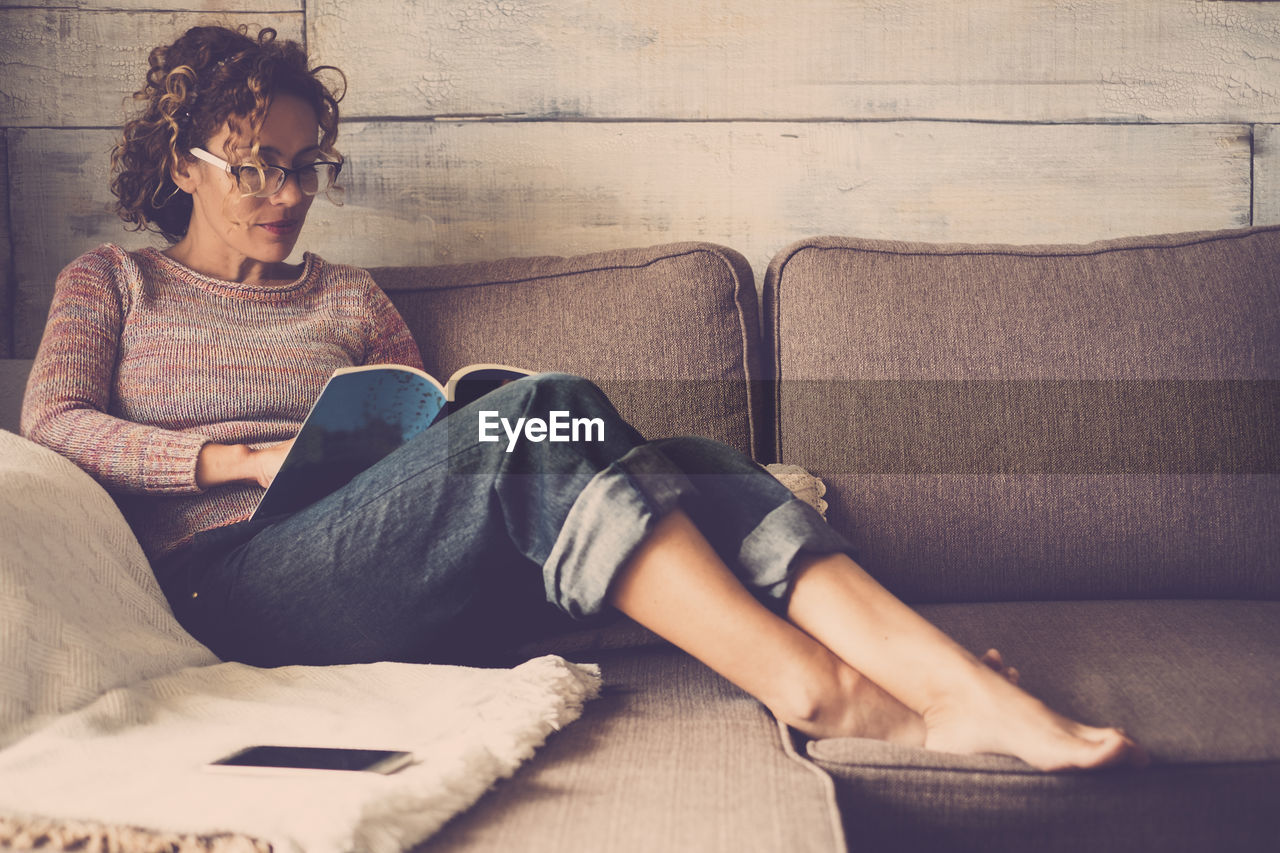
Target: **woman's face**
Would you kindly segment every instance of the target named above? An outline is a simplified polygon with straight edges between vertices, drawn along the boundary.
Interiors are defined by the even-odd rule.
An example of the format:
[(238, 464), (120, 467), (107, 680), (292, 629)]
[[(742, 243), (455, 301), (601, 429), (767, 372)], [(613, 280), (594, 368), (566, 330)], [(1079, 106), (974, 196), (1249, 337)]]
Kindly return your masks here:
[[(279, 191), (268, 197), (243, 197), (233, 175), (208, 162), (191, 160), (178, 183), (193, 196), (193, 210), (188, 232), (182, 241), (187, 259), (199, 268), (239, 270), (238, 279), (253, 273), (253, 264), (280, 264), (292, 253), (313, 198), (301, 191), (295, 176), (290, 174)], [(318, 144), (318, 119), (312, 107), (298, 96), (283, 94), (273, 97), (259, 135), (259, 155), (264, 164), (295, 168), (323, 158)], [(235, 137), (229, 157), (223, 147), (233, 132), (228, 124), (201, 147), (236, 166), (247, 161), (250, 156), (249, 142)], [(182, 176), (189, 182), (183, 187)]]

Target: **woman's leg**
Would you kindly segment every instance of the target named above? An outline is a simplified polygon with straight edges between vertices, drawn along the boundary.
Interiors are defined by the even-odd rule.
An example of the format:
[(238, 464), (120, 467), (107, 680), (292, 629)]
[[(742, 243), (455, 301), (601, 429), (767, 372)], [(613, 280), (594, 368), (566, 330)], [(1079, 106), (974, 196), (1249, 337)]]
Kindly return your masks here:
[[(857, 734), (963, 752), (994, 751), (1016, 755), (1039, 767), (1095, 766), (1141, 756), (1135, 745), (1113, 730), (1090, 729), (1059, 717), (1015, 687), (1016, 673), (1004, 671), (997, 652), (975, 658), (879, 586), (846, 555), (848, 544), (751, 460), (719, 443), (697, 438), (676, 438), (637, 446), (598, 474), (575, 499), (544, 562), (548, 596), (572, 614), (592, 613), (605, 601), (696, 656), (764, 702), (783, 720), (811, 734)], [(894, 642), (866, 643), (864, 634), (840, 628), (842, 621), (856, 621)], [(912, 678), (894, 680), (893, 673), (920, 666)], [(815, 590), (831, 598), (811, 608)], [(589, 399), (599, 391), (578, 385), (577, 392)], [(794, 625), (769, 609), (785, 610)]]
[[(515, 382), (453, 415), (319, 503), (243, 541), (217, 543), (218, 558), (195, 568), (176, 562), (157, 573), (180, 619), (220, 654), (262, 665), (392, 659), (437, 659), (441, 649), (459, 650), (510, 630), (509, 619), (536, 604), (538, 584), (554, 604), (572, 616), (591, 615), (612, 604), (693, 653), (774, 707), (784, 719), (812, 733), (852, 733), (908, 741), (924, 739), (919, 724), (933, 722), (932, 742), (940, 748), (974, 748), (975, 738), (962, 735), (976, 705), (960, 687), (986, 681), (953, 677), (956, 654), (943, 634), (930, 634), (891, 608), (885, 625), (902, 632), (908, 650), (924, 646), (937, 653), (941, 683), (957, 685), (951, 712), (941, 700), (906, 711), (916, 693), (903, 689), (902, 704), (860, 674), (861, 638), (821, 610), (791, 604), (798, 621), (822, 641), (809, 638), (756, 600), (783, 607), (800, 551), (830, 553), (847, 547), (839, 537), (755, 465), (718, 444), (694, 439), (646, 445), (591, 383), (561, 374)], [(511, 451), (477, 441), (476, 413), (490, 404), (514, 419), (566, 409), (571, 416), (598, 416), (607, 423), (604, 440), (551, 444), (525, 440)], [(804, 557), (804, 589), (822, 588), (810, 580), (833, 577), (826, 564), (840, 555), (814, 562)], [(680, 506), (695, 509), (715, 545), (689, 524)], [(867, 592), (846, 578), (838, 583), (837, 600)], [(884, 673), (912, 660), (888, 648)], [(717, 549), (740, 569), (735, 578)], [(1039, 753), (1028, 760), (1051, 766)]]
[(609, 592), (609, 604), (696, 657), (758, 699), (782, 721), (815, 737), (859, 736), (921, 746), (924, 735), (922, 719), (841, 660), (827, 648), (767, 608), (744, 587), (682, 510), (675, 510), (664, 516), (617, 576)]
[(1086, 726), (1059, 715), (996, 673), (888, 592), (846, 555), (835, 554), (803, 558), (797, 569), (787, 613), (789, 619), (917, 713), (925, 721), (925, 747), (961, 753), (994, 752), (1014, 755), (1041, 769), (1085, 768), (1125, 762), (1146, 763), (1144, 750), (1118, 729)]
[(751, 597), (683, 514), (676, 512), (665, 518), (617, 576), (609, 598), (615, 607), (694, 655), (756, 697), (787, 723), (813, 736), (850, 735), (879, 738), (961, 753), (993, 752), (1014, 755), (1041, 769), (1085, 768), (1145, 759), (1139, 747), (1116, 730), (1087, 727), (1061, 717), (1015, 686), (1016, 674), (1002, 673), (998, 653), (977, 659), (881, 587), (844, 554), (798, 557), (787, 615), (795, 624), (778, 617)]
[[(603, 469), (644, 442), (617, 414), (600, 392), (584, 380), (555, 374), (521, 379), (448, 416), (328, 496), (289, 517), (221, 528), (198, 535), (192, 547), (158, 562), (155, 572), (181, 623), (221, 657), (263, 666), (400, 660), (442, 662), (489, 662), (505, 648), (541, 633), (547, 622), (569, 622), (547, 602), (547, 584), (540, 569), (578, 495)], [(605, 435), (575, 442), (478, 440), (479, 412), (493, 410), (512, 423), (566, 409), (575, 416), (599, 416), (606, 424)], [(605, 530), (613, 538), (591, 552), (609, 553), (643, 537), (647, 518), (618, 509)], [(574, 592), (589, 607), (597, 578), (589, 572)]]
[[(796, 521), (782, 503), (795, 504), (788, 491), (743, 456), (718, 443), (695, 439), (669, 441), (670, 450), (684, 461), (701, 488), (655, 443), (649, 444), (621, 418), (603, 393), (587, 380), (563, 374), (544, 374), (515, 381), (450, 415), (330, 495), (288, 518), (210, 531), (197, 537), (195, 548), (162, 561), (155, 571), (181, 623), (222, 657), (260, 665), (345, 663), (376, 660), (483, 661), (567, 618), (612, 613), (604, 598), (616, 572), (662, 517), (682, 503), (701, 504), (709, 531), (732, 553), (756, 526), (779, 531)], [(800, 536), (761, 537), (744, 554), (756, 571), (751, 583), (778, 601), (792, 556), (805, 539), (839, 548), (838, 537), (818, 522)], [(495, 441), (481, 440), (484, 423), (548, 421), (555, 415), (602, 424), (566, 441), (499, 435)], [(773, 538), (786, 540), (779, 552)]]

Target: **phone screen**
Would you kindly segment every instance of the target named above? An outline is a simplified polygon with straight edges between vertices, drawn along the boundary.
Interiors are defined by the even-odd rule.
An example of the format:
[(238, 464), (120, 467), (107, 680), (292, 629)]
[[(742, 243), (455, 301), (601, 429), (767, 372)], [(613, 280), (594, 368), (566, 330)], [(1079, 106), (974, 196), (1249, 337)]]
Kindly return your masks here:
[(408, 764), (412, 758), (411, 753), (388, 750), (290, 746), (261, 745), (247, 748), (211, 763), (210, 768), (268, 768), (358, 771), (390, 773)]

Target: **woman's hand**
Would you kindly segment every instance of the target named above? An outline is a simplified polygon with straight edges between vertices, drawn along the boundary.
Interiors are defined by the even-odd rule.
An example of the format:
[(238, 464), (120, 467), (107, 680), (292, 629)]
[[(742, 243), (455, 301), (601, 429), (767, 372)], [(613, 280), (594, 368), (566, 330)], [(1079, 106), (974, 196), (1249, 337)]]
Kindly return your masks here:
[(251, 482), (267, 488), (274, 479), (295, 440), (291, 439), (255, 450), (243, 445), (206, 444), (201, 450), (197, 460), (195, 476), (197, 485), (202, 489), (229, 483)]
[(270, 486), (294, 443), (295, 439), (285, 441), (256, 450), (249, 450), (249, 461), (252, 478), (261, 486), (265, 488)]

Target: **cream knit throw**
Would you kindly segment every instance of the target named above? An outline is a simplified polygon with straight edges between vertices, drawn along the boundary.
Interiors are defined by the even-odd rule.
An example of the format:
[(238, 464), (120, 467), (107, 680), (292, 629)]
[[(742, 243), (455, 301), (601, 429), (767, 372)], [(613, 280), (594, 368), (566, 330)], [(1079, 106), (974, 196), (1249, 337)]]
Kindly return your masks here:
[[(193, 668), (112, 691), (0, 752), (0, 813), (38, 826), (45, 819), (144, 828), (164, 833), (211, 836), (227, 833), (265, 841), (280, 851), (400, 851), (414, 846), (480, 797), (496, 780), (511, 775), (551, 733), (580, 716), (584, 702), (599, 693), (599, 669), (547, 655), (509, 670), (387, 663), (348, 666), (259, 669), (232, 663)], [(405, 749), (414, 752), (419, 762), (392, 775), (335, 771), (271, 777), (207, 772), (204, 764), (241, 747), (261, 743)]]

